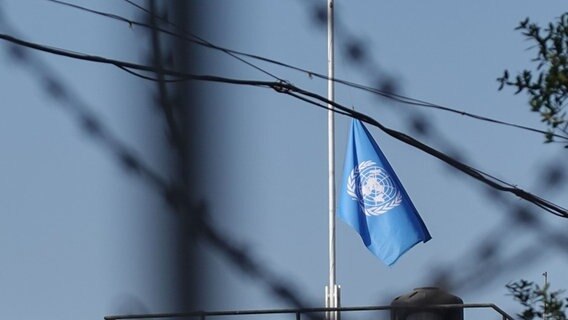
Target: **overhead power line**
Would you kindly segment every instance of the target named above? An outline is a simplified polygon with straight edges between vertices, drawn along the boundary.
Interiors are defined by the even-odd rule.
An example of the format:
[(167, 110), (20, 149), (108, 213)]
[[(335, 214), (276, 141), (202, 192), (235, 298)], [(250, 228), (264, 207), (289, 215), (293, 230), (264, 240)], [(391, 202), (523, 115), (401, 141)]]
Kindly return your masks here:
[(568, 218), (568, 210), (558, 205), (530, 193), (480, 170), (472, 167), (450, 156), (427, 145), (404, 133), (388, 128), (368, 115), (358, 112), (315, 93), (305, 90), (286, 82), (278, 81), (265, 81), (237, 79), (208, 75), (198, 75), (166, 69), (158, 69), (151, 66), (100, 57), (77, 52), (50, 47), (27, 41), (5, 34), (0, 34), (0, 38), (16, 45), (75, 59), (113, 65), (117, 67), (149, 72), (158, 72), (167, 75), (193, 80), (270, 88), (280, 93), (286, 94), (296, 98), (300, 95), (303, 101), (308, 102), (321, 108), (328, 109), (327, 104), (334, 106), (335, 112), (358, 119), (376, 127), (396, 139), (423, 151), (437, 158), (479, 181), (497, 190), (513, 194), (543, 209), (548, 212), (561, 217)]
[[(132, 20), (126, 18), (115, 14), (99, 11), (78, 5), (58, 0), (45, 0), (47, 1), (77, 9), (86, 12), (127, 23), (131, 27), (135, 25), (160, 32), (198, 44), (213, 48), (215, 46), (204, 39), (201, 38), (193, 34), (189, 35), (197, 40), (189, 39), (183, 35), (173, 33), (157, 26)], [(236, 59), (263, 73), (276, 80), (283, 80), (270, 72), (241, 58), (236, 54), (222, 48), (214, 48), (222, 51)], [(143, 10), (148, 14), (155, 18), (163, 21), (164, 19), (154, 14), (150, 11), (132, 2), (126, 1), (130, 4), (141, 10)]]
[[(301, 72), (312, 77), (326, 80), (330, 79), (327, 75), (321, 74), (308, 69), (299, 67), (276, 60), (260, 56), (215, 45), (205, 39), (183, 29), (177, 25), (164, 18), (157, 16), (143, 7), (129, 0), (124, 1), (166, 23), (180, 32), (175, 32), (145, 23), (129, 19), (119, 15), (100, 11), (59, 0), (45, 0), (50, 2), (74, 8), (86, 12), (127, 23), (130, 27), (137, 26), (157, 31), (204, 47), (223, 52), (278, 81), (285, 81), (285, 80), (266, 70), (242, 58), (244, 57), (268, 63), (289, 69)], [(475, 114), (442, 105), (421, 100), (382, 90), (365, 85), (337, 78), (331, 78), (334, 82), (360, 90), (375, 94), (394, 101), (404, 104), (449, 112), (477, 120), (505, 126), (549, 136), (568, 141), (568, 137), (553, 132), (547, 131)], [(168, 82), (178, 82), (184, 80), (168, 80)], [(138, 75), (141, 77), (152, 80), (144, 75)]]

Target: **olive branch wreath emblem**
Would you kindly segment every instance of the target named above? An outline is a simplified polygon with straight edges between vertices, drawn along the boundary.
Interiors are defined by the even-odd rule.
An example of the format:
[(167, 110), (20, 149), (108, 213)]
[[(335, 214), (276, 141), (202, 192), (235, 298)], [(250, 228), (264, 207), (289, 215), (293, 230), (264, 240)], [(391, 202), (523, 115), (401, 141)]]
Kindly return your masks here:
[[(376, 163), (370, 160), (362, 162), (352, 170), (347, 180), (347, 191), (348, 195), (352, 197), (352, 199), (358, 201), (358, 203), (361, 208), (367, 216), (377, 216), (382, 214), (396, 207), (402, 203), (402, 196), (401, 192), (397, 188), (396, 195), (390, 200), (375, 206), (366, 206), (364, 200), (360, 195), (358, 191), (357, 184), (360, 175), (362, 171), (368, 168), (376, 165)], [(390, 178), (391, 180), (390, 176), (386, 175)], [(378, 165), (377, 168), (382, 169), (378, 167)]]

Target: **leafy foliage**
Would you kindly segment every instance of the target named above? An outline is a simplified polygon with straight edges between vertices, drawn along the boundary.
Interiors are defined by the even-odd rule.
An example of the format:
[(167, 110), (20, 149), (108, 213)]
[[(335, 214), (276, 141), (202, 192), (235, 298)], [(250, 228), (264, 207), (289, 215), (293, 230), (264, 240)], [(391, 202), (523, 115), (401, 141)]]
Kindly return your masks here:
[(506, 287), (515, 300), (521, 303), (524, 308), (522, 312), (517, 315), (523, 320), (543, 319), (552, 320), (566, 320), (566, 303), (568, 300), (562, 297), (563, 291), (559, 290), (560, 291), (548, 292), (549, 284), (542, 288), (535, 283), (524, 280), (519, 280), (519, 281), (506, 285)]
[(549, 128), (546, 138), (546, 142), (553, 142), (556, 134), (568, 135), (568, 122), (565, 109), (568, 102), (568, 12), (561, 15), (555, 23), (550, 23), (545, 29), (535, 23), (531, 23), (528, 18), (521, 22), (515, 30), (519, 30), (533, 44), (532, 48), (538, 49), (537, 55), (532, 61), (537, 64), (535, 70), (524, 70), (511, 79), (506, 69), (503, 76), (497, 79), (500, 83), (499, 91), (507, 85), (516, 89), (515, 94), (526, 92), (529, 97), (529, 103), (532, 111), (540, 113), (541, 119)]

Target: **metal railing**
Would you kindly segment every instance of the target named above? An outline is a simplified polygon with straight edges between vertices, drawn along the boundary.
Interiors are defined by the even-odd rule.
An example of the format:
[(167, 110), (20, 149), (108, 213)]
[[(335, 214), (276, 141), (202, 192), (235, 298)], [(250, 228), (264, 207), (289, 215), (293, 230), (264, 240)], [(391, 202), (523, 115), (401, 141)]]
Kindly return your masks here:
[[(516, 320), (494, 304), (443, 304), (441, 305), (396, 306), (375, 306), (353, 307), (327, 308), (312, 308), (290, 309), (275, 309), (253, 310), (214, 311), (198, 311), (178, 313), (131, 314), (123, 315), (113, 315), (104, 317), (105, 320), (147, 319), (187, 318), (196, 318), (200, 320), (211, 320), (207, 318), (252, 315), (294, 315), (296, 320), (302, 320), (302, 315), (313, 319), (315, 314), (330, 312), (338, 312), (341, 314), (353, 312), (374, 311), (407, 310), (428, 311), (458, 309), (491, 309), (500, 315), (503, 320)], [(316, 318), (324, 319), (323, 315)]]

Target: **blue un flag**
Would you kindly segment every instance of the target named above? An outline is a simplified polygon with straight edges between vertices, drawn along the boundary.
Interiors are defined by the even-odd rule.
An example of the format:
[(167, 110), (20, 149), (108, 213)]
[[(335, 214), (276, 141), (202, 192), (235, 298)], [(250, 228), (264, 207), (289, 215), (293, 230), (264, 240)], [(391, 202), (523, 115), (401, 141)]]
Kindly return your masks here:
[(361, 121), (353, 119), (345, 162), (344, 173), (339, 199), (339, 208), (338, 215), (359, 233), (364, 243), (370, 251), (388, 265), (394, 264), (400, 256), (419, 242), (427, 242), (431, 237), (424, 223), (389, 163)]

